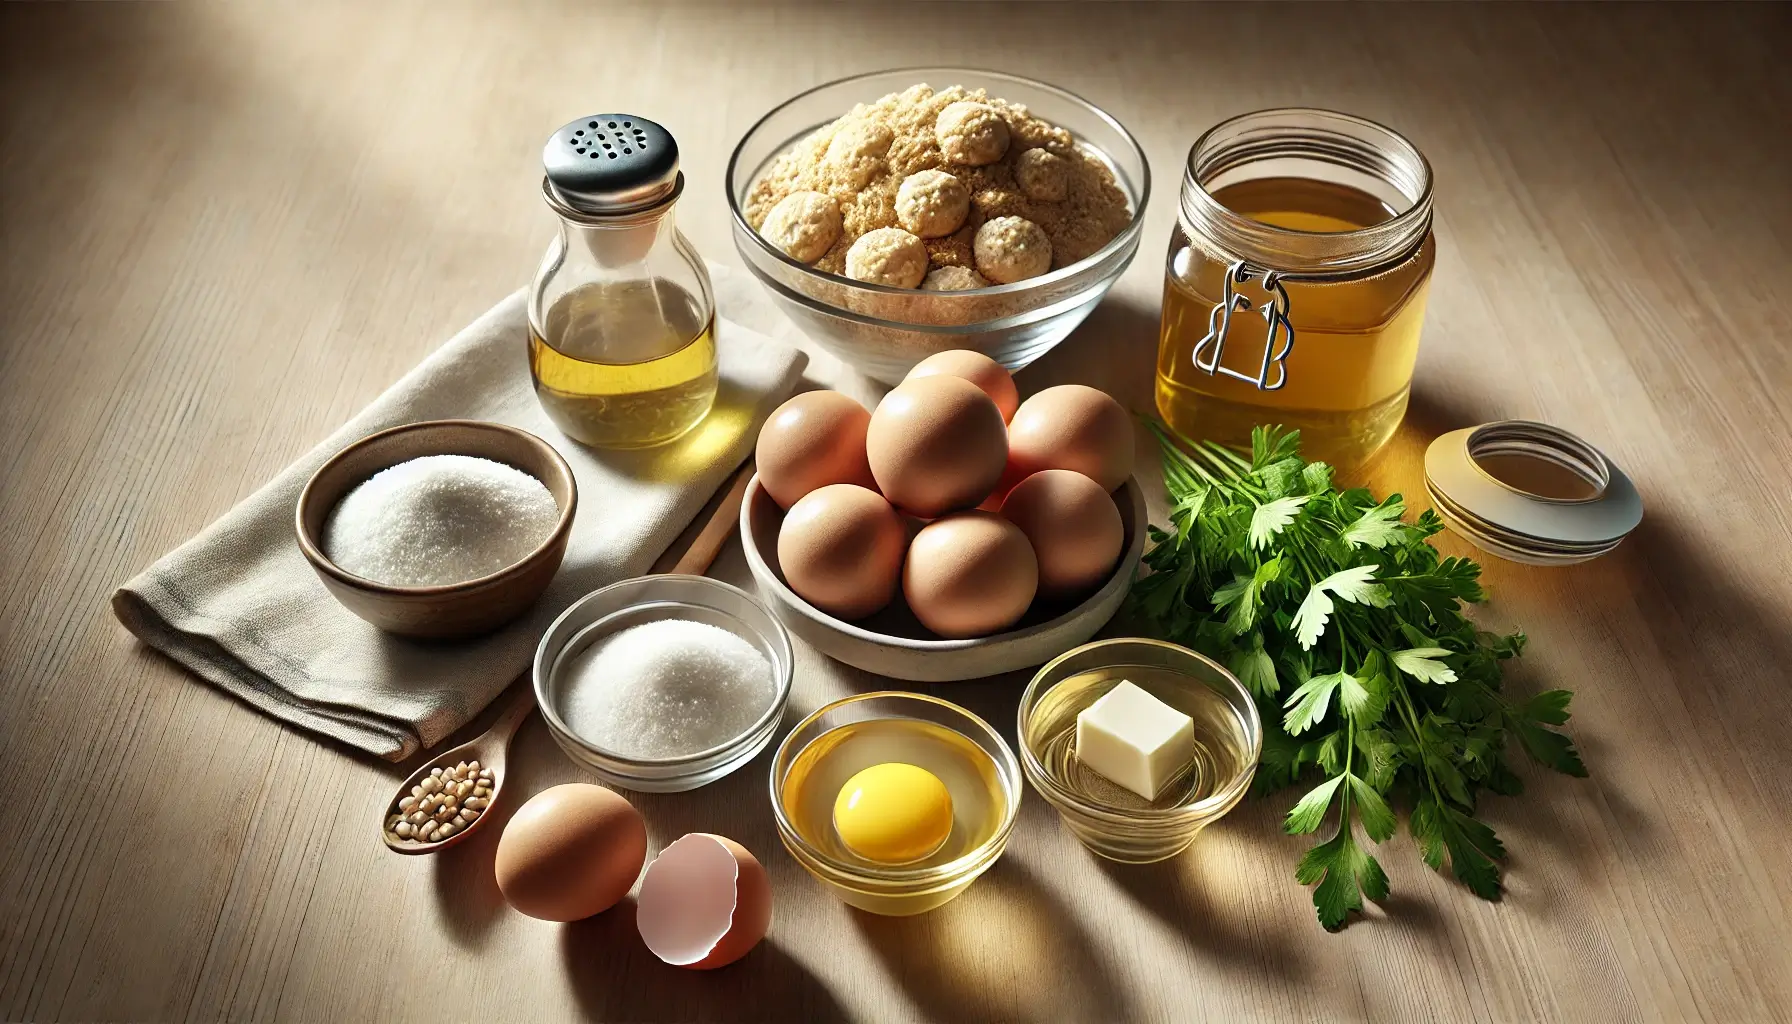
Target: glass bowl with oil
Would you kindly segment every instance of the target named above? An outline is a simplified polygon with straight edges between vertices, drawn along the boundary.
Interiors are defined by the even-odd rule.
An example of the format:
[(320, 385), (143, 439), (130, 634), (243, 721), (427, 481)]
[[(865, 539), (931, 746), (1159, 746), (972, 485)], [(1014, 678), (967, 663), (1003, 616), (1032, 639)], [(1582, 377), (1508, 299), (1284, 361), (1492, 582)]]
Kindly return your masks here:
[[(922, 694), (882, 691), (851, 696), (826, 705), (804, 719), (788, 734), (775, 755), (770, 776), (771, 799), (780, 836), (788, 852), (812, 875), (847, 904), (882, 916), (908, 916), (937, 908), (961, 893), (1000, 857), (1013, 829), (1023, 786), (1020, 766), (1011, 748), (987, 722), (956, 704)], [(863, 856), (864, 844), (850, 845), (842, 795), (873, 770), (894, 765), (916, 767), (939, 781), (949, 796), (950, 823), (923, 856), (894, 863)]]
[[(1183, 647), (1149, 639), (1119, 638), (1083, 645), (1046, 664), (1030, 682), (1019, 703), (1018, 726), (1023, 771), (1035, 789), (1055, 807), (1075, 836), (1095, 853), (1121, 863), (1151, 863), (1172, 857), (1186, 849), (1201, 831), (1235, 806), (1248, 789), (1263, 746), (1261, 720), (1249, 693), (1232, 674), (1212, 660)], [(1077, 716), (1122, 681), (1129, 681), (1193, 720), (1195, 756), (1155, 799), (1149, 801), (1095, 773), (1075, 756)]]

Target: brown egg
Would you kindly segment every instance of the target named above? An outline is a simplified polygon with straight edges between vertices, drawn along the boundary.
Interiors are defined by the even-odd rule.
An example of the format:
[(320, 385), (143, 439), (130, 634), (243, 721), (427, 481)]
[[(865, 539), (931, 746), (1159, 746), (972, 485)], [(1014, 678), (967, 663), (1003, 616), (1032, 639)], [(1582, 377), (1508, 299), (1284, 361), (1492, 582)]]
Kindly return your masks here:
[(1120, 487), (1132, 473), (1134, 454), (1133, 430), (1129, 415), (1121, 405), (1106, 393), (1083, 385), (1070, 384), (1045, 389), (1023, 402), (1010, 423), (1009, 434), (1011, 470), (1022, 478), (1045, 469), (1070, 469), (1090, 477), (1110, 492)]
[(1014, 487), (1004, 500), (1000, 514), (1026, 535), (1037, 557), (1040, 596), (1062, 599), (1086, 593), (1109, 577), (1122, 550), (1124, 530), (1119, 511), (1110, 495), (1088, 477), (1074, 471), (1053, 469), (1031, 475)]
[(880, 490), (894, 505), (921, 518), (933, 518), (955, 510), (972, 508), (987, 497), (999, 479), (1007, 460), (1007, 433), (998, 406), (974, 384), (954, 376), (935, 375), (905, 381), (886, 395), (873, 414), (867, 434), (867, 449), (871, 470)]
[(642, 815), (622, 796), (599, 786), (577, 783), (555, 786), (538, 793), (521, 806), (506, 825), (496, 852), (494, 868), (497, 882), (506, 900), (518, 911), (539, 919), (562, 922), (579, 920), (607, 910), (627, 894), (641, 872), (647, 850), (647, 835)]
[(954, 639), (984, 636), (1001, 631), (1020, 619), (1034, 598), (1038, 580), (1038, 565), (1030, 543), (1017, 527), (996, 515), (972, 510), (929, 523), (913, 538), (903, 570), (903, 588), (907, 603), (921, 623), (940, 636)]
[(900, 576), (908, 532), (901, 517), (882, 496), (866, 488), (850, 484), (829, 484), (806, 495), (789, 510), (779, 531), (777, 549), (779, 562), (788, 583), (796, 593), (821, 610), (845, 619), (861, 618), (883, 608), (893, 598)]
[(766, 871), (750, 851), (727, 837), (694, 832), (681, 837), (660, 853), (645, 871), (637, 904), (637, 928), (644, 942), (655, 955), (668, 964), (699, 970), (726, 966), (748, 953), (766, 934), (772, 919), (772, 892)]
[(800, 393), (779, 406), (769, 417), (758, 435), (755, 457), (761, 485), (781, 507), (788, 508), (805, 495), (827, 484), (850, 483), (865, 487), (875, 487), (866, 456), (866, 434), (871, 415), (861, 404), (840, 392), (823, 390)]
[(988, 356), (972, 350), (956, 349), (937, 353), (921, 361), (910, 371), (905, 380), (941, 375), (958, 377), (973, 383), (995, 402), (1005, 421), (1011, 419), (1019, 405), (1018, 391), (1011, 375), (1001, 364)]

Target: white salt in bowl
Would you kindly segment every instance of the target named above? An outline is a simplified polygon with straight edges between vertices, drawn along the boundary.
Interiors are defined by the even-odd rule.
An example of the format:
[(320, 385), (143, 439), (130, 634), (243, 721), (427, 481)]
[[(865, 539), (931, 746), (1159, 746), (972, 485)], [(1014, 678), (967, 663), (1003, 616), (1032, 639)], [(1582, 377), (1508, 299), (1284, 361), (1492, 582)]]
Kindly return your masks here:
[[(641, 792), (680, 792), (706, 785), (746, 764), (770, 743), (782, 718), (792, 685), (793, 652), (787, 631), (756, 598), (735, 587), (703, 576), (667, 574), (640, 577), (604, 587), (576, 601), (552, 623), (539, 643), (533, 665), (533, 684), (538, 705), (553, 737), (567, 755), (614, 787)], [(573, 686), (569, 665), (591, 646), (632, 627), (669, 620), (685, 620), (722, 628), (752, 645), (770, 665), (772, 697), (764, 711), (739, 734), (709, 748), (678, 757), (654, 758), (631, 757), (601, 746), (569, 725), (569, 699)]]
[[(296, 504), (295, 529), (298, 546), (332, 597), (357, 616), (387, 632), (427, 639), (463, 639), (491, 632), (526, 612), (548, 587), (563, 560), (577, 506), (577, 485), (571, 468), (552, 445), (529, 432), (504, 424), (470, 420), (438, 420), (408, 424), (383, 430), (356, 441), (323, 463), (306, 484)], [(522, 560), (489, 574), (463, 582), (430, 586), (398, 586), (364, 578), (339, 567), (325, 552), (324, 531), (330, 513), (347, 493), (379, 472), (420, 457), (460, 454), (504, 463), (540, 480), (554, 497), (560, 514), (553, 532)]]

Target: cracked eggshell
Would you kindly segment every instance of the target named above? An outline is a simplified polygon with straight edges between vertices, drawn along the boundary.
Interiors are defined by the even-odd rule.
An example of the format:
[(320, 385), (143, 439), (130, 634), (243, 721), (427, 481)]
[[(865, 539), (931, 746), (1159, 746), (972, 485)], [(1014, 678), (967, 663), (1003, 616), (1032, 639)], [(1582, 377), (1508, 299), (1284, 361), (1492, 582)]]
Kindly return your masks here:
[(666, 847), (646, 869), (637, 899), (636, 925), (645, 944), (662, 962), (696, 970), (719, 968), (740, 959), (765, 936), (772, 919), (772, 891), (766, 871), (750, 851), (724, 836), (691, 832)]

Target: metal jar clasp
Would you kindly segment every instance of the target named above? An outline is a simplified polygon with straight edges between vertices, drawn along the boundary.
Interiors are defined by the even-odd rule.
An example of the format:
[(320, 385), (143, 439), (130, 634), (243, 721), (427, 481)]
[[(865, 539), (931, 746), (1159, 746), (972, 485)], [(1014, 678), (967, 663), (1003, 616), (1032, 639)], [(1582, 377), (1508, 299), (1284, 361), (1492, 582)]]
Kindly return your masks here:
[[(1250, 268), (1241, 259), (1230, 266), (1225, 275), (1221, 300), (1210, 313), (1208, 333), (1194, 346), (1193, 360), (1197, 369), (1210, 375), (1219, 373), (1256, 385), (1260, 390), (1273, 391), (1282, 388), (1287, 382), (1286, 360), (1293, 347), (1294, 331), (1289, 316), (1289, 298), (1282, 282), (1282, 275), (1275, 271)], [(1237, 292), (1235, 287), (1254, 278), (1261, 278), (1263, 290), (1270, 296), (1256, 311), (1266, 322), (1266, 334), (1262, 361), (1255, 376), (1240, 372), (1221, 364), (1233, 312), (1252, 310), (1253, 302)]]

